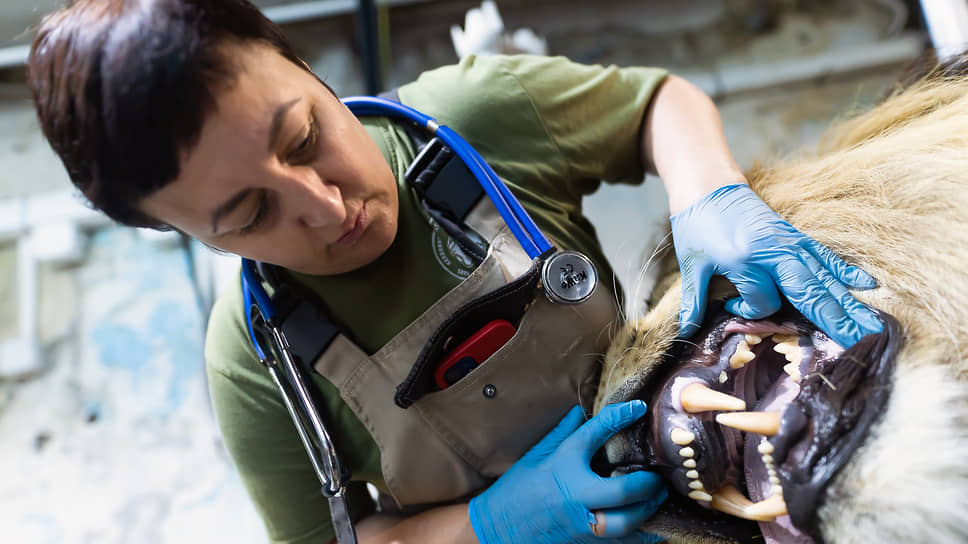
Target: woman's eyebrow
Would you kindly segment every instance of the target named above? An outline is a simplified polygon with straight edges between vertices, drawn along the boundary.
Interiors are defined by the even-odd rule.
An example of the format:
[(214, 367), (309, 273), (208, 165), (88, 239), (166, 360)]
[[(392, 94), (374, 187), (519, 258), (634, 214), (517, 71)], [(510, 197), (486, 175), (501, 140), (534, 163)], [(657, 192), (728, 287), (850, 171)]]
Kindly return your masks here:
[(220, 205), (213, 211), (211, 220), (212, 226), (212, 235), (215, 235), (218, 229), (218, 220), (231, 212), (252, 193), (255, 189), (249, 188), (242, 190)]
[(293, 106), (302, 99), (297, 97), (280, 105), (276, 110), (273, 115), (269, 129), (268, 149), (271, 152), (277, 139), (287, 112)]

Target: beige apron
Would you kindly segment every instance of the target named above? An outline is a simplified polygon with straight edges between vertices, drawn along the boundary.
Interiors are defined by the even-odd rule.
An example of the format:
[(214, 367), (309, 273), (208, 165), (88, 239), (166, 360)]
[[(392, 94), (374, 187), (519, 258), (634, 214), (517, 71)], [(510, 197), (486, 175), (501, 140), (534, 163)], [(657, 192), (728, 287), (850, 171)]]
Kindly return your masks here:
[(553, 304), (540, 292), (519, 324), (516, 334), (499, 350), (451, 387), (424, 395), (406, 410), (393, 403), (396, 386), (406, 379), (424, 344), (440, 324), (466, 303), (507, 283), (527, 272), (532, 263), (487, 197), (467, 216), (466, 223), (491, 242), (487, 256), (477, 269), (370, 357), (343, 335), (337, 336), (313, 367), (339, 389), (342, 397), (366, 427), (380, 449), (383, 477), (398, 506), (420, 505), (456, 500), (479, 490), (505, 471), (552, 428), (571, 406), (580, 403), (589, 410), (594, 396), (602, 355), (618, 313), (610, 290), (599, 287), (588, 301), (578, 305)]

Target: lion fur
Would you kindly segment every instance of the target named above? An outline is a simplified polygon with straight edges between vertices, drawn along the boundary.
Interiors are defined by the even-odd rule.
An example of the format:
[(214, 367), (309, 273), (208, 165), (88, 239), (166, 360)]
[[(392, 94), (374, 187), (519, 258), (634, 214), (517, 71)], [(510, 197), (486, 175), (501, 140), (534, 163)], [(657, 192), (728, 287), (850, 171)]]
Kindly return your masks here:
[[(879, 423), (870, 430), (867, 440), (827, 488), (818, 513), (825, 542), (839, 543), (902, 542), (968, 542), (968, 256), (968, 78), (930, 78), (898, 91), (870, 111), (837, 123), (822, 140), (818, 153), (755, 169), (747, 175), (750, 184), (763, 200), (794, 226), (873, 275), (879, 284), (875, 289), (854, 292), (855, 297), (898, 318), (906, 341), (898, 356), (890, 399)], [(629, 398), (648, 380), (676, 339), (680, 284), (672, 271), (645, 317), (630, 320), (617, 333), (606, 356), (595, 408)], [(711, 287), (711, 296), (730, 296), (732, 288), (721, 280)], [(606, 446), (608, 456), (617, 456), (621, 441), (613, 441)], [(679, 536), (675, 541), (698, 543), (705, 539)]]

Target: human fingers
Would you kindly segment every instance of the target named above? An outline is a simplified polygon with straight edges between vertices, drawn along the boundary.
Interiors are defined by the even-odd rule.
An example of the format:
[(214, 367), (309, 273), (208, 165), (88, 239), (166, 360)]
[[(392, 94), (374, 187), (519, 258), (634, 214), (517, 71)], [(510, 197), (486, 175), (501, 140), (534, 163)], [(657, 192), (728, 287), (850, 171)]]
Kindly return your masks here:
[(592, 418), (586, 422), (566, 440), (568, 447), (580, 452), (583, 465), (587, 467), (596, 451), (613, 435), (642, 417), (646, 411), (646, 405), (644, 401), (636, 399), (631, 401), (608, 405)]
[[(642, 542), (642, 533), (638, 533), (637, 529), (647, 520), (652, 517), (668, 496), (667, 490), (663, 486), (659, 494), (652, 500), (643, 501), (616, 508), (594, 510), (595, 523), (591, 526), (594, 536), (609, 538), (632, 537), (628, 541), (637, 542)], [(627, 539), (621, 538), (622, 543)]]
[(754, 266), (740, 273), (726, 274), (726, 278), (732, 283), (739, 293), (739, 297), (728, 300), (725, 305), (726, 311), (747, 319), (762, 319), (776, 312), (781, 306), (782, 302), (773, 277), (764, 270)]
[(859, 267), (848, 264), (830, 249), (809, 237), (805, 237), (805, 241), (803, 245), (810, 254), (815, 258), (840, 282), (856, 289), (870, 289), (876, 287), (876, 280), (869, 274)]
[(604, 542), (619, 544), (658, 544), (666, 542), (666, 538), (659, 535), (647, 533), (640, 531), (636, 531), (626, 536), (612, 539)]
[(631, 504), (654, 503), (656, 508), (667, 498), (667, 493), (663, 479), (657, 473), (642, 470), (611, 477), (598, 477), (596, 482), (586, 488), (582, 495), (583, 502), (591, 509), (606, 509), (623, 508)]
[(564, 417), (559, 422), (556, 427), (549, 432), (534, 446), (528, 452), (525, 457), (539, 456), (544, 457), (554, 451), (585, 422), (584, 410), (577, 405), (572, 407)]
[(829, 270), (825, 268), (811, 254), (803, 254), (802, 259), (809, 269), (819, 280), (844, 310), (847, 317), (854, 320), (860, 328), (861, 337), (867, 334), (877, 333), (883, 330), (883, 324), (871, 310), (855, 298), (842, 283), (835, 278)]
[(695, 259), (685, 258), (679, 261), (680, 270), (682, 281), (682, 292), (679, 319), (679, 337), (684, 338), (693, 335), (701, 324), (704, 315), (707, 302), (708, 285), (712, 275), (712, 267), (697, 263)]
[(804, 262), (797, 258), (785, 260), (777, 265), (775, 272), (777, 282), (793, 306), (805, 317), (822, 330), (832, 339), (845, 348), (853, 345), (862, 335), (859, 325), (849, 317), (845, 310), (824, 284), (809, 268)]

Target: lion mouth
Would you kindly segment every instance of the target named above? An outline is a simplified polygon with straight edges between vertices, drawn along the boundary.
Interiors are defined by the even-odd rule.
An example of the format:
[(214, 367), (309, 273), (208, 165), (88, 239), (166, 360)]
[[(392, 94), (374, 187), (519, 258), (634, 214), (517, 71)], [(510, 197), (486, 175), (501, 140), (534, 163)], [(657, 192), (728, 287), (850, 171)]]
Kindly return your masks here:
[(887, 399), (892, 362), (898, 350), (897, 342), (885, 342), (896, 328), (885, 325), (885, 333), (868, 336), (846, 351), (792, 309), (786, 308), (768, 320), (749, 321), (718, 310), (695, 337), (670, 356), (678, 362), (637, 396), (650, 404), (650, 417), (629, 430), (628, 438), (638, 445), (637, 453), (616, 468), (621, 471), (645, 467), (663, 472), (673, 489), (702, 508), (710, 508), (738, 518), (755, 521), (767, 542), (806, 543), (821, 539), (816, 514), (823, 490), (856, 449)]

